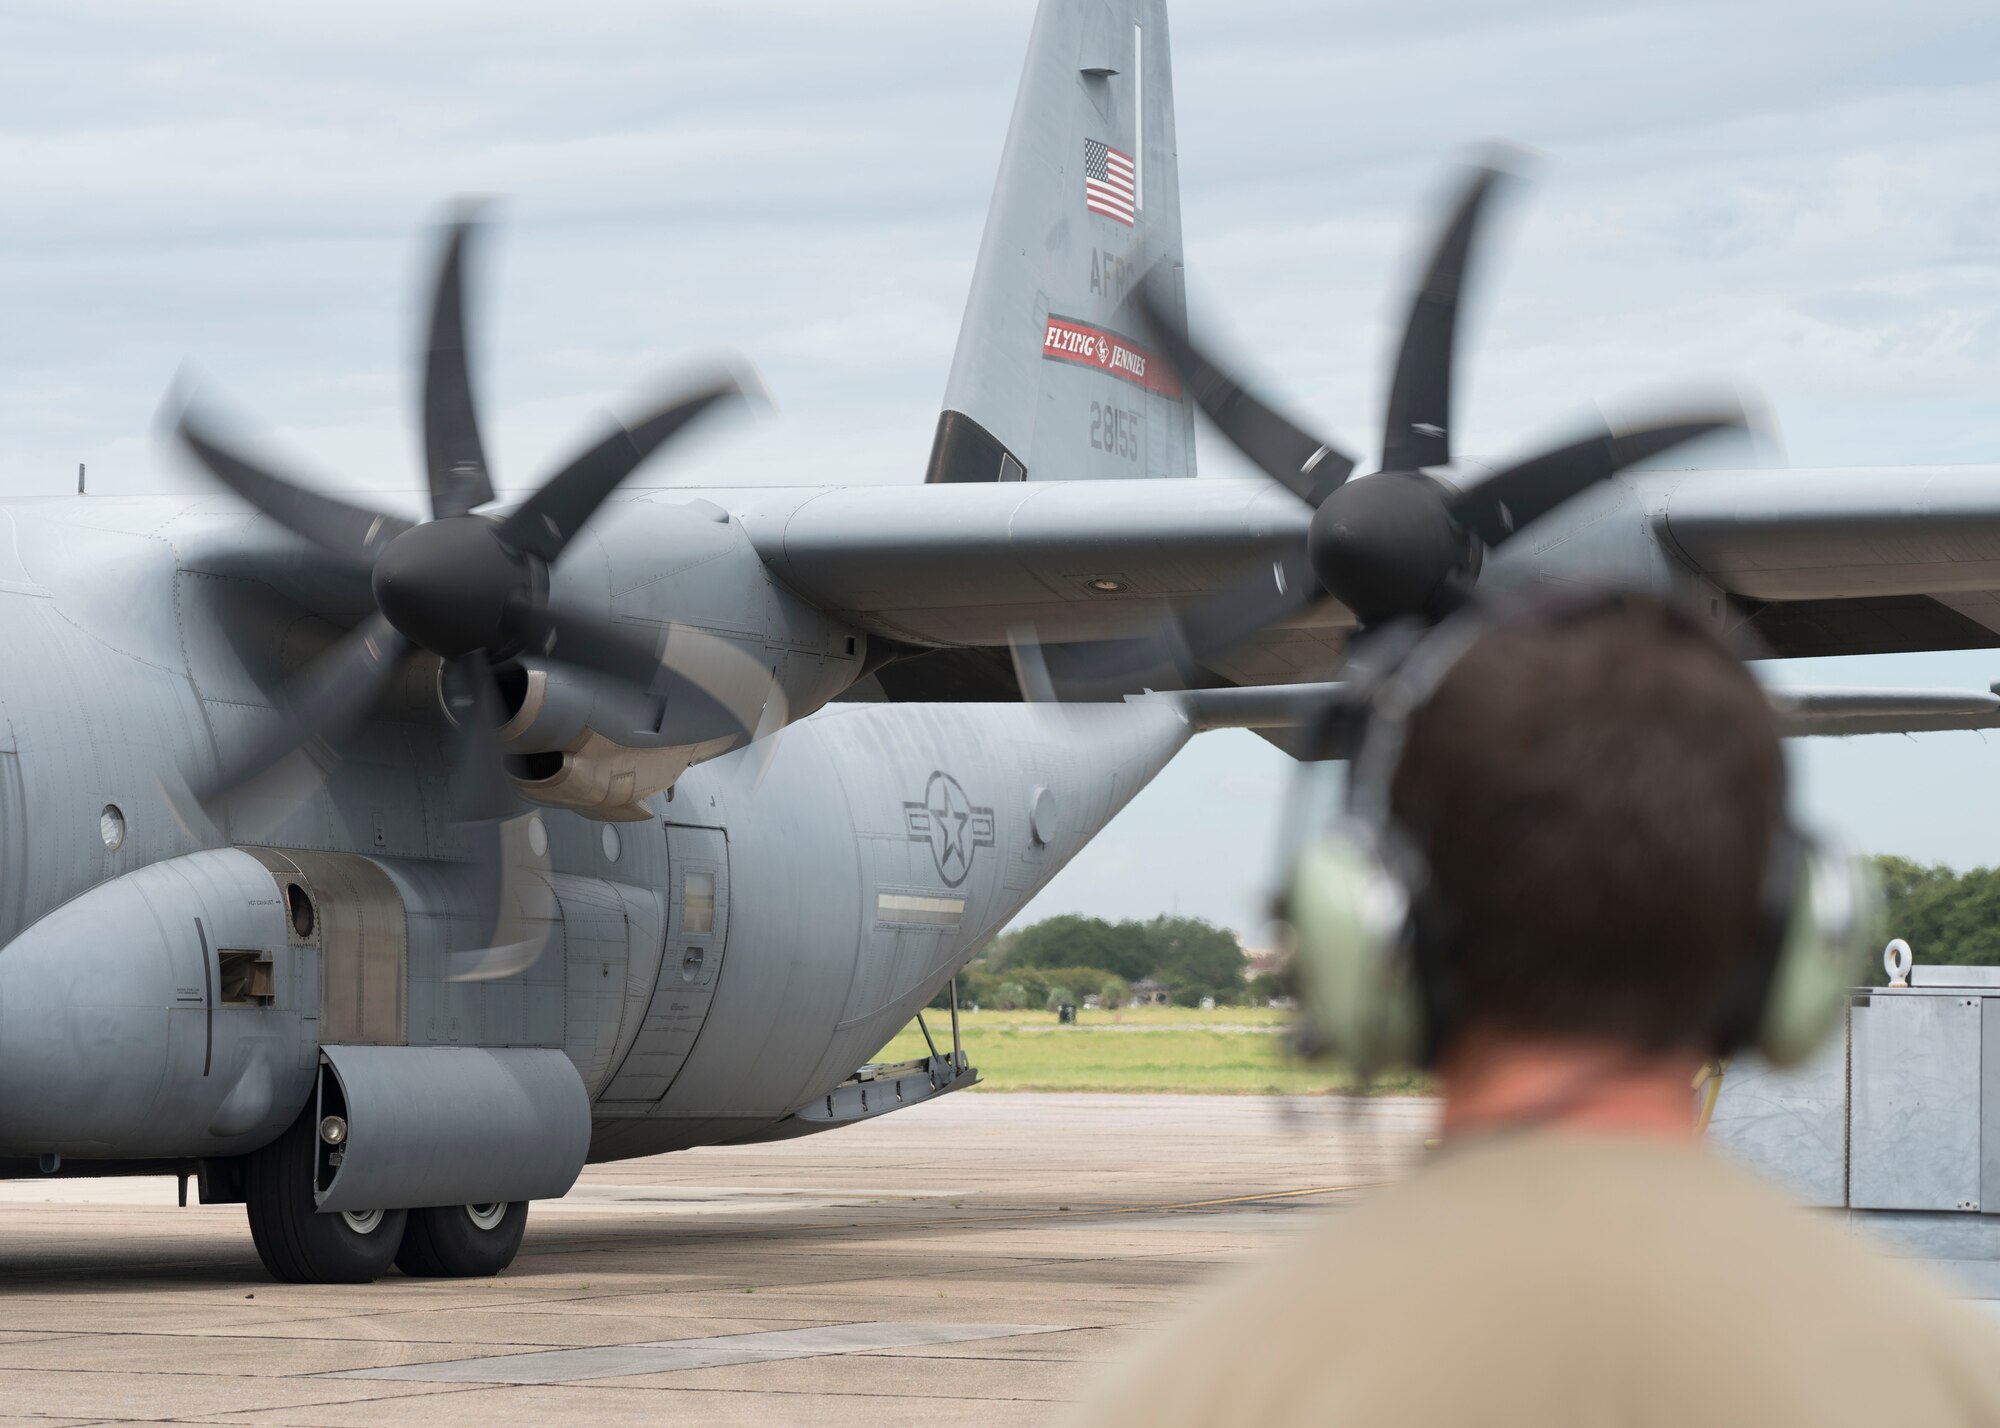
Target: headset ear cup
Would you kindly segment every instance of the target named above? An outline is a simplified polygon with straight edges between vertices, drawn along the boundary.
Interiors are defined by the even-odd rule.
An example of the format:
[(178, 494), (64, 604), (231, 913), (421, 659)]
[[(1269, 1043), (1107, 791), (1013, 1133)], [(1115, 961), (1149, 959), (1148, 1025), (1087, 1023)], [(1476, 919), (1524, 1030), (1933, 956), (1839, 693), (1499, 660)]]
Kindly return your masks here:
[(1295, 865), (1288, 904), (1306, 1007), (1329, 1052), (1361, 1073), (1417, 1064), (1426, 1043), (1425, 1015), (1410, 948), (1411, 893), (1393, 871), (1364, 825), (1349, 820), (1306, 845)]
[(1880, 935), (1882, 920), (1880, 886), (1869, 864), (1806, 844), (1790, 920), (1783, 933), (1758, 1036), (1758, 1052), (1776, 1066), (1795, 1065), (1809, 1057), (1838, 1022), (1853, 988), (1863, 973), (1867, 953)]

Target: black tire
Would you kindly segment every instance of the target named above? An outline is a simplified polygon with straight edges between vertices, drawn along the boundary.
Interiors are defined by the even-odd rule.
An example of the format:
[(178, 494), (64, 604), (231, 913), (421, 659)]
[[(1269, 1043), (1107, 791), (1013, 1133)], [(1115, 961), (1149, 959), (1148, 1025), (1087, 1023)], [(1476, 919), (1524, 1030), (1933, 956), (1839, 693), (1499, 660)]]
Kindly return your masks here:
[(266, 1269), (279, 1281), (297, 1283), (368, 1283), (388, 1272), (404, 1234), (406, 1210), (381, 1211), (362, 1216), (318, 1212), (313, 1197), (317, 1131), (314, 1106), (309, 1103), (299, 1119), (275, 1141), (246, 1158), (244, 1173), (246, 1206), (253, 1240)]
[(523, 1201), (502, 1205), (458, 1205), (411, 1210), (395, 1263), (407, 1276), (425, 1278), (492, 1277), (512, 1263), (523, 1237), (529, 1202)]

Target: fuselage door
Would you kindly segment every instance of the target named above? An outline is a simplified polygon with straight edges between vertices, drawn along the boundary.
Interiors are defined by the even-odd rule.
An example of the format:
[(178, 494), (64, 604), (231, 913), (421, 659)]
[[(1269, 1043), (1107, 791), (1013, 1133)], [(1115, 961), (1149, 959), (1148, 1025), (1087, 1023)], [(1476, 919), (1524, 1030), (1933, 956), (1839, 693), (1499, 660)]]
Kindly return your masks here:
[(606, 1088), (600, 1102), (607, 1108), (655, 1104), (664, 1095), (685, 1062), (706, 1019), (722, 970), (727, 939), (729, 902), (728, 844), (722, 829), (668, 824), (666, 829), (669, 864), (669, 907), (661, 967), (644, 1023), (625, 1060)]

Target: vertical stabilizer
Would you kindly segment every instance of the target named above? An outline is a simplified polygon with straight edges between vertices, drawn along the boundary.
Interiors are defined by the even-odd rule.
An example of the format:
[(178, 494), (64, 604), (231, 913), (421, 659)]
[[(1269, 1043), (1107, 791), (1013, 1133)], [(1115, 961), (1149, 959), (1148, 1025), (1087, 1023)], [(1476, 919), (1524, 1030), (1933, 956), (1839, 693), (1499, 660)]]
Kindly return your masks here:
[(929, 482), (1193, 476), (1193, 408), (1173, 373), (1142, 338), (1129, 298), (1149, 270), (1161, 269), (1161, 300), (1178, 309), (1182, 301), (1182, 242), (1166, 0), (1043, 0), (1038, 10), (926, 477)]

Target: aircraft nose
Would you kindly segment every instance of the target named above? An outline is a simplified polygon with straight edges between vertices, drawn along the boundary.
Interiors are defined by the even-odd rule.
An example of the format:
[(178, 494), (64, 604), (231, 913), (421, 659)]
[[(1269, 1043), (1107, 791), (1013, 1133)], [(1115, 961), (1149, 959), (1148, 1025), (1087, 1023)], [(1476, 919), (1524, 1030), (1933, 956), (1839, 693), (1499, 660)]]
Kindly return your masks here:
[(306, 1095), (317, 1061), (300, 1053), (312, 1039), (296, 1010), (224, 1005), (218, 949), (285, 949), (289, 943), (283, 903), (268, 868), (241, 849), (200, 851), (137, 869), (95, 887), (48, 914), (0, 951), (0, 1159), (58, 1154), (79, 1159), (178, 1159), (251, 1150), (292, 1119)]
[(0, 1156), (57, 1154), (114, 1157), (143, 1153), (147, 1125), (163, 1080), (172, 1033), (171, 1014), (176, 988), (157, 922), (141, 901), (119, 895), (118, 879), (51, 913), (0, 951)]

